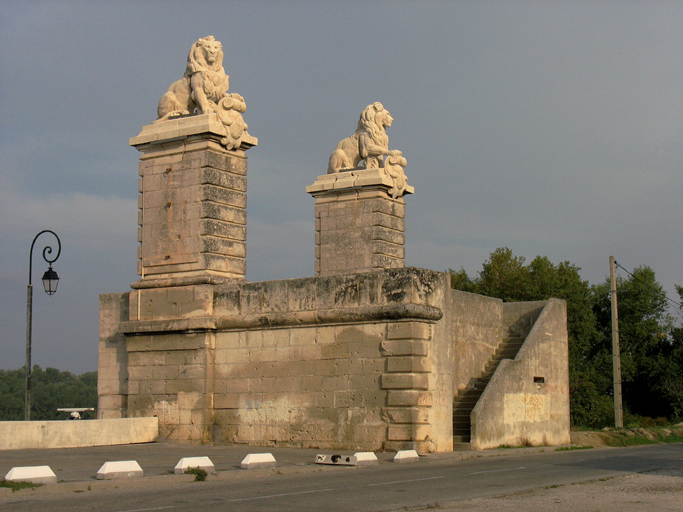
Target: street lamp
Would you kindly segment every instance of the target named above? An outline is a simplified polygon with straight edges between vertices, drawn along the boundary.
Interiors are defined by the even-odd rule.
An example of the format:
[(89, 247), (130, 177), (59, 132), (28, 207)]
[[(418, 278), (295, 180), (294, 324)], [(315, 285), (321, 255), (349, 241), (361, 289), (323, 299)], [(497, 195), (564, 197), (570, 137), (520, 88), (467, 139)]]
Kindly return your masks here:
[(32, 370), (31, 363), (32, 312), (32, 255), (34, 246), (38, 237), (44, 233), (50, 233), (56, 238), (58, 246), (57, 255), (51, 259), (47, 256), (52, 254), (52, 246), (46, 246), (43, 250), (43, 258), (48, 263), (49, 267), (42, 277), (43, 285), (46, 293), (51, 296), (56, 292), (59, 279), (57, 274), (52, 267), (52, 263), (59, 258), (61, 251), (61, 243), (59, 238), (52, 230), (44, 230), (36, 235), (31, 245), (29, 263), (29, 278), (27, 292), (27, 317), (26, 340), (26, 383), (25, 406), (25, 421), (30, 421), (30, 403), (31, 381)]

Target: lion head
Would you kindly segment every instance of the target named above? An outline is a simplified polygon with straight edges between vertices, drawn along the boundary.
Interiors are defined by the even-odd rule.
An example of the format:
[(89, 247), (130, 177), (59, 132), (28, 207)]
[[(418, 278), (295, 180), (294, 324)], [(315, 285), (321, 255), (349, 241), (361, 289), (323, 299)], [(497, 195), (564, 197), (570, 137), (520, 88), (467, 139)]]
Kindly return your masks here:
[(223, 50), (222, 45), (219, 41), (215, 40), (214, 36), (206, 36), (193, 44), (188, 55), (187, 63), (186, 76), (205, 71), (212, 71), (225, 74), (222, 64), (223, 60)]
[(375, 102), (364, 109), (360, 116), (356, 133), (359, 135), (364, 134), (368, 135), (374, 144), (385, 147), (388, 147), (388, 137), (386, 133), (386, 128), (391, 126), (393, 119), (388, 111), (383, 106), (380, 102)]

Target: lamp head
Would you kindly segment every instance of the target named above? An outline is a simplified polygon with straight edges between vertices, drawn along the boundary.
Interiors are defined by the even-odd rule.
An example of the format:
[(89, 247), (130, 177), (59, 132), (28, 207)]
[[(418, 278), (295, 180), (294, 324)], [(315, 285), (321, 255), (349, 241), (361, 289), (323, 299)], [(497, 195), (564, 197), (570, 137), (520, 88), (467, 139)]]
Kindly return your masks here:
[(44, 274), (42, 278), (44, 288), (46, 293), (51, 296), (56, 292), (59, 280), (59, 276), (57, 274), (50, 265), (48, 269)]

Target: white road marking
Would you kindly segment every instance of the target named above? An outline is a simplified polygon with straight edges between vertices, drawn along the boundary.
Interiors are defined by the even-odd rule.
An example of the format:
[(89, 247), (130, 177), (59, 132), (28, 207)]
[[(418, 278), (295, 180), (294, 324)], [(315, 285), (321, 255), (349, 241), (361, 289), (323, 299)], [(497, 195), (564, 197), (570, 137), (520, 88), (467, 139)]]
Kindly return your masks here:
[(334, 489), (322, 489), (320, 490), (303, 491), (301, 492), (287, 493), (272, 495), (260, 496), (256, 497), (226, 500), (225, 501), (229, 502), (252, 501), (252, 500), (265, 499), (279, 497), (299, 495), (334, 491)]
[(518, 467), (514, 468), (496, 470), (493, 470), (477, 472), (469, 473), (469, 475), (475, 475), (480, 474), (491, 473), (509, 471), (524, 469), (527, 469), (524, 467)]
[(164, 506), (162, 507), (150, 508), (138, 509), (122, 511), (118, 511), (121, 512), (139, 512), (152, 511), (168, 509), (175, 508), (174, 506)]
[(445, 478), (445, 476), (437, 476), (435, 477), (431, 477), (416, 479), (406, 480), (387, 482), (372, 484), (368, 484), (368, 486), (373, 486), (390, 485), (402, 483), (421, 481), (438, 479)]

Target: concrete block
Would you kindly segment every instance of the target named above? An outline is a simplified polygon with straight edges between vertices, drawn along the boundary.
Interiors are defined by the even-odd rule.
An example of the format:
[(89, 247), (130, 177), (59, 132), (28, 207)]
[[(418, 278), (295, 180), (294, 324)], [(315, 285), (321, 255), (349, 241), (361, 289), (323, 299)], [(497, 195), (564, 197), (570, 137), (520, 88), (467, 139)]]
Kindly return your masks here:
[(375, 465), (380, 464), (374, 452), (355, 452), (354, 456), (357, 462), (356, 466), (362, 466)]
[(414, 450), (402, 450), (397, 452), (393, 460), (395, 462), (402, 463), (417, 462), (419, 461), (419, 457), (418, 453)]
[(242, 460), (241, 465), (241, 469), (250, 469), (265, 468), (276, 467), (276, 461), (271, 453), (261, 453), (257, 454), (249, 454)]
[(104, 463), (97, 473), (97, 480), (104, 480), (128, 478), (141, 477), (143, 476), (143, 471), (137, 461), (132, 460), (128, 461), (109, 461)]
[(215, 467), (210, 458), (206, 456), (200, 457), (192, 457), (182, 458), (177, 464), (174, 469), (174, 474), (184, 474), (188, 469), (193, 468), (199, 468), (211, 473), (215, 473)]
[(57, 478), (55, 474), (49, 466), (28, 466), (26, 467), (13, 467), (6, 475), (4, 479), (7, 481), (18, 482), (22, 481), (40, 484), (53, 484), (57, 483)]

